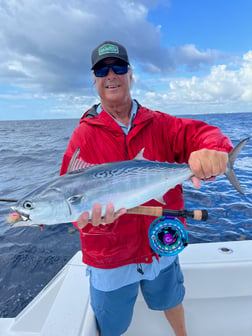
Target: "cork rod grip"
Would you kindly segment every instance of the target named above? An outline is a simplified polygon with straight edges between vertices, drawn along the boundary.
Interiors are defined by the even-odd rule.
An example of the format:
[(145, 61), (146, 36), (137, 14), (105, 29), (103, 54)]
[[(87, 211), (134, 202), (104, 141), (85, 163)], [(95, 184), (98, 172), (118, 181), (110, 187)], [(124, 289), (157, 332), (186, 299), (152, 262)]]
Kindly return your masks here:
[(138, 206), (127, 210), (127, 213), (132, 214), (139, 214), (144, 215), (155, 216), (159, 217), (163, 215), (163, 209), (162, 207), (150, 206)]
[(184, 210), (172, 210), (164, 209), (161, 207), (142, 206), (138, 206), (127, 210), (127, 214), (132, 214), (147, 215), (152, 216), (159, 217), (163, 215), (179, 217), (185, 218), (189, 217), (194, 219), (195, 220), (207, 221), (208, 215), (207, 210), (190, 210), (192, 211)]

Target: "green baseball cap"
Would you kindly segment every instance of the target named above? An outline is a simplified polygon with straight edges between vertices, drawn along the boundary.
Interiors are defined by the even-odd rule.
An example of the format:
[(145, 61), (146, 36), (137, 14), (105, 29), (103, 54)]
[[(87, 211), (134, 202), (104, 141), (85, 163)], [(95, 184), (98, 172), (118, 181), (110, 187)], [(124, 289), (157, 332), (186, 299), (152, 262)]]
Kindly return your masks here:
[(128, 64), (130, 64), (129, 61), (127, 52), (125, 47), (120, 44), (116, 42), (110, 41), (106, 41), (99, 45), (93, 50), (91, 58), (92, 66), (91, 70), (95, 69), (94, 68), (100, 61), (109, 57), (117, 58), (123, 61)]

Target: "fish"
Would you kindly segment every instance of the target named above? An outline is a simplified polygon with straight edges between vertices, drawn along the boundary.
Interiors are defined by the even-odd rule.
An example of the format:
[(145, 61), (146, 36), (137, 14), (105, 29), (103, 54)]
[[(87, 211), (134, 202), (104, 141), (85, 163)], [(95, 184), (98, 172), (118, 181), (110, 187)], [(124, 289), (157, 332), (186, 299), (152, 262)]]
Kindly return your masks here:
[[(122, 208), (131, 209), (153, 199), (163, 203), (163, 195), (169, 190), (191, 178), (193, 174), (188, 164), (181, 164), (146, 160), (143, 155), (144, 149), (132, 160), (114, 162), (95, 165), (80, 169), (72, 170), (78, 159), (78, 166), (80, 166), (79, 149), (77, 149), (73, 156), (69, 166), (68, 171), (65, 175), (59, 176), (37, 188), (18, 201), (12, 208), (15, 212), (10, 218), (9, 222), (12, 227), (28, 226), (54, 225), (72, 222), (76, 222), (81, 214), (85, 211), (89, 212), (91, 218), (93, 205), (99, 202), (102, 206), (102, 215), (104, 215), (107, 204), (112, 202), (116, 211)], [(225, 175), (239, 193), (243, 193), (242, 189), (236, 177), (233, 167), (238, 154), (249, 139), (245, 138), (229, 154), (229, 158)]]

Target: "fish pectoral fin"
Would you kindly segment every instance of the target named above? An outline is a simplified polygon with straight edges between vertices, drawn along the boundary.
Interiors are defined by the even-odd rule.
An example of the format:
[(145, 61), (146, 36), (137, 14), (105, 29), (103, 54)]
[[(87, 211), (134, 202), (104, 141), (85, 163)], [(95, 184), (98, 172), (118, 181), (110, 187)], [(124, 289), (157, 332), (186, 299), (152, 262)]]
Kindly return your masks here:
[(165, 205), (166, 204), (164, 200), (163, 196), (164, 195), (160, 196), (154, 199), (160, 203)]
[(84, 196), (82, 195), (75, 195), (73, 196), (72, 196), (67, 199), (68, 203), (73, 204), (71, 205), (76, 205), (80, 203), (82, 200)]

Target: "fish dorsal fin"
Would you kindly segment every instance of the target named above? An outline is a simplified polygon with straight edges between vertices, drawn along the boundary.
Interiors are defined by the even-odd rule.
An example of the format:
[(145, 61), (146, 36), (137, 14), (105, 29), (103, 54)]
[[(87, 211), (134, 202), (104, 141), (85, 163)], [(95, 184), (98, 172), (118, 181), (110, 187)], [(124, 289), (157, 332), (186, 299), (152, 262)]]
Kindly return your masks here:
[(91, 167), (89, 166), (93, 166), (96, 164), (92, 164), (84, 161), (82, 158), (78, 157), (80, 153), (80, 147), (78, 147), (74, 153), (69, 164), (67, 171), (67, 173), (75, 172), (84, 168)]
[(68, 173), (74, 170), (73, 168), (75, 165), (75, 163), (80, 153), (80, 147), (77, 147), (77, 148), (74, 153), (72, 157), (68, 167), (67, 172)]
[(134, 160), (148, 160), (146, 159), (145, 159), (143, 155), (145, 148), (142, 148), (139, 153), (135, 156)]

